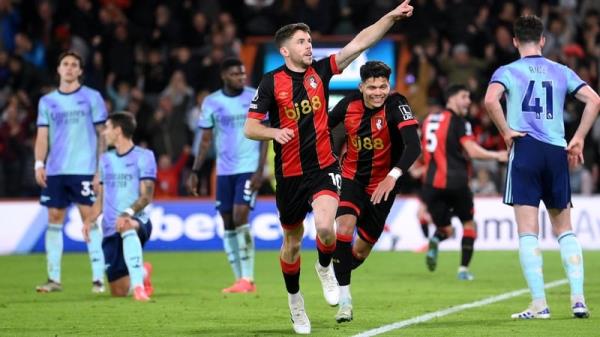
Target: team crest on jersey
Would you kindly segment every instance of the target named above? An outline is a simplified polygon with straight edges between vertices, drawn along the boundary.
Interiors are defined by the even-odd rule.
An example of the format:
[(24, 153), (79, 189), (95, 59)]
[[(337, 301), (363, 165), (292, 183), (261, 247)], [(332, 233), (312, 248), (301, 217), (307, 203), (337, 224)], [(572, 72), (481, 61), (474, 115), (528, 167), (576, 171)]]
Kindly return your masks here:
[(315, 80), (314, 76), (310, 76), (308, 79), (309, 85), (314, 89), (316, 89), (318, 85), (316, 79)]
[(405, 104), (401, 104), (400, 106), (399, 104), (399, 109), (403, 116), (403, 119), (406, 120), (413, 119), (413, 115), (410, 106)]
[(376, 117), (375, 120), (375, 125), (378, 130), (381, 130), (383, 127), (383, 119), (380, 117)]

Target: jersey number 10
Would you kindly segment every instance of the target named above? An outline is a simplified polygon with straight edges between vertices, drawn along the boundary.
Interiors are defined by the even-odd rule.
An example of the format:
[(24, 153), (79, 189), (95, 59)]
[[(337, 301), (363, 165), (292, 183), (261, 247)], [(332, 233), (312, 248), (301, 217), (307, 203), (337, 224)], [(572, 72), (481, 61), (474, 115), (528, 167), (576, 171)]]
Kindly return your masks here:
[[(535, 81), (531, 80), (529, 83), (527, 90), (522, 102), (522, 112), (535, 112), (536, 116), (536, 119), (541, 119), (541, 114), (543, 113), (544, 107), (540, 103), (540, 97), (535, 97), (533, 106), (531, 103)], [(551, 81), (542, 81), (542, 86), (546, 91), (546, 102), (545, 100), (546, 119), (553, 119), (553, 94), (552, 89), (553, 89)]]

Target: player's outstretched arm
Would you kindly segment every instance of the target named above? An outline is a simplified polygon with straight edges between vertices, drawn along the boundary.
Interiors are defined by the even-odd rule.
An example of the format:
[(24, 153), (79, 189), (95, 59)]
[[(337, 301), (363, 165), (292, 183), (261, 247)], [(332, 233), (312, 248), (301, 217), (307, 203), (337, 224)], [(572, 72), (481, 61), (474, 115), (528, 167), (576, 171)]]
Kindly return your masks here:
[(103, 187), (100, 183), (96, 191), (95, 190), (96, 198), (88, 217), (83, 219), (83, 225), (82, 229), (83, 237), (86, 242), (89, 242), (89, 232), (91, 228), (93, 223), (95, 222), (102, 212), (103, 198)]
[(492, 160), (496, 160), (500, 162), (505, 162), (508, 160), (508, 156), (507, 151), (491, 151), (486, 149), (479, 145), (476, 141), (469, 139), (462, 143), (463, 148), (465, 149), (470, 158), (475, 159)]
[(48, 140), (49, 134), (48, 127), (43, 126), (37, 128), (37, 134), (34, 148), (35, 164), (35, 178), (38, 185), (42, 187), (46, 187), (46, 173), (44, 165), (47, 156), (48, 150)]
[(190, 193), (195, 196), (198, 196), (198, 173), (202, 166), (205, 160), (207, 153), (212, 142), (213, 134), (213, 130), (208, 128), (202, 129), (202, 136), (199, 148), (197, 153), (193, 164), (192, 171), (189, 176), (187, 183), (187, 188)]
[(525, 136), (525, 133), (520, 132), (510, 129), (504, 116), (500, 100), (504, 92), (504, 86), (498, 83), (490, 83), (485, 96), (484, 103), (487, 111), (490, 117), (502, 135), (507, 146), (510, 149), (512, 145), (513, 138)]
[(583, 150), (584, 140), (586, 136), (596, 119), (600, 108), (600, 98), (596, 92), (587, 85), (577, 91), (575, 97), (585, 104), (581, 121), (573, 137), (570, 141), (567, 147), (567, 151), (569, 152), (569, 160), (571, 165), (576, 165), (583, 162)]
[(380, 40), (394, 24), (397, 21), (412, 16), (413, 8), (410, 4), (410, 0), (405, 0), (401, 4), (378, 20), (377, 22), (364, 29), (338, 53), (335, 57), (336, 63), (340, 71), (345, 68), (364, 51)]

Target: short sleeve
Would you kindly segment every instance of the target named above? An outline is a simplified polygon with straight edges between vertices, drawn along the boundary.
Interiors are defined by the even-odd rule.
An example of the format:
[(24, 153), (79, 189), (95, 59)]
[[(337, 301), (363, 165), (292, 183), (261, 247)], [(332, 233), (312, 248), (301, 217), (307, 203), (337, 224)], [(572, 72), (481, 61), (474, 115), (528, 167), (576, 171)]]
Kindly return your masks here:
[(214, 127), (214, 104), (211, 98), (207, 97), (203, 102), (201, 107), (197, 127), (205, 129), (209, 129)]
[(139, 174), (140, 180), (150, 179), (151, 180), (156, 180), (157, 169), (156, 162), (153, 152), (149, 150), (144, 150), (143, 155), (139, 157), (138, 164)]
[(350, 102), (350, 96), (346, 96), (335, 105), (328, 115), (328, 126), (330, 129), (334, 128), (342, 122), (344, 121), (348, 106)]
[(467, 141), (472, 140), (474, 141), (475, 139), (472, 131), (472, 127), (470, 122), (463, 118), (459, 117), (453, 117), (456, 118), (455, 123), (455, 129), (456, 135), (459, 140), (460, 143), (463, 144)]
[(37, 126), (40, 127), (45, 127), (49, 126), (48, 113), (48, 107), (46, 102), (43, 98), (39, 100), (38, 107)]
[(503, 67), (500, 67), (494, 72), (490, 81), (490, 85), (492, 83), (497, 83), (501, 84), (504, 88), (506, 92), (508, 92), (510, 85), (509, 71), (508, 70), (505, 66), (501, 66)]
[(567, 89), (569, 94), (571, 94), (575, 95), (579, 89), (580, 90), (583, 87), (587, 85), (587, 83), (582, 80), (573, 70), (567, 67), (564, 67), (567, 80)]
[(397, 128), (400, 129), (407, 126), (414, 125), (418, 126), (418, 122), (415, 118), (407, 99), (403, 96), (397, 93), (394, 93), (390, 95), (386, 104), (388, 113), (390, 113)]
[(323, 83), (329, 83), (329, 82), (333, 76), (342, 73), (339, 69), (335, 60), (335, 54), (333, 54), (328, 57), (322, 59), (313, 63), (313, 67), (319, 76), (320, 76)]
[(100, 93), (96, 91), (92, 91), (91, 100), (92, 117), (94, 124), (100, 124), (106, 121), (108, 115), (106, 107), (104, 100), (100, 94)]
[(264, 120), (267, 119), (267, 114), (275, 102), (274, 95), (274, 82), (272, 73), (268, 73), (263, 77), (249, 106), (249, 111), (247, 117), (260, 120)]

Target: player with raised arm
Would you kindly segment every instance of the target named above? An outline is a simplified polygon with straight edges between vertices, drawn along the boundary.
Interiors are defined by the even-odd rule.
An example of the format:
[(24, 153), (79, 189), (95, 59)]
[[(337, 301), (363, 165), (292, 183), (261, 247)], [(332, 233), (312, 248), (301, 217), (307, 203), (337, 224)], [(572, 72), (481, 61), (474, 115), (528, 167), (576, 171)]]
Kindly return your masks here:
[[(100, 134), (103, 129), (107, 114), (104, 101), (99, 92), (81, 84), (80, 80), (83, 73), (83, 61), (77, 53), (68, 50), (59, 56), (57, 71), (59, 78), (59, 85), (57, 89), (43, 96), (38, 103), (37, 134), (35, 145), (35, 180), (42, 189), (40, 203), (48, 209), (48, 226), (45, 237), (45, 245), (47, 260), (48, 281), (36, 288), (37, 292), (48, 292), (61, 291), (61, 263), (63, 248), (63, 236), (62, 229), (65, 219), (67, 207), (72, 203), (76, 204), (82, 219), (88, 217), (95, 199), (94, 189), (97, 181), (97, 162), (100, 155), (106, 148)], [(92, 268), (92, 291), (96, 293), (104, 292), (104, 258), (101, 245), (102, 234), (98, 226), (94, 225), (90, 229), (89, 240), (87, 245)]]
[(452, 216), (457, 216), (463, 225), (463, 236), (461, 240), (461, 259), (457, 275), (459, 280), (472, 280), (473, 276), (468, 268), (472, 258), (474, 249), (474, 243), (477, 235), (475, 222), (473, 221), (474, 211), (473, 194), (469, 186), (469, 158), (478, 159), (490, 159), (507, 162), (507, 151), (489, 151), (480, 146), (473, 137), (470, 123), (464, 118), (467, 114), (471, 103), (469, 90), (466, 86), (459, 84), (449, 85), (446, 91), (446, 108), (439, 112), (431, 114), (424, 120), (421, 134), (425, 168), (421, 197), (436, 227), (436, 231), (429, 241), (429, 246), (426, 256), (426, 264), (430, 271), (434, 271), (437, 265), (438, 253), (438, 247), (441, 242), (453, 234), (451, 223)]
[(221, 77), (224, 83), (223, 88), (206, 97), (203, 102), (198, 126), (202, 129), (202, 140), (188, 182), (188, 188), (194, 195), (198, 195), (199, 170), (202, 166), (214, 137), (216, 143), (217, 173), (216, 207), (223, 220), (224, 228), (224, 248), (236, 280), (232, 286), (223, 289), (223, 293), (242, 293), (255, 292), (254, 275), (254, 244), (248, 219), (250, 210), (254, 208), (257, 193), (262, 183), (264, 166), (266, 158), (267, 143), (247, 139), (244, 135), (243, 128), (249, 106), (256, 90), (245, 86), (246, 78), (245, 67), (239, 59), (230, 58), (223, 61), (221, 65)]
[[(342, 189), (339, 207), (337, 211), (337, 241), (333, 261), (335, 273), (340, 289), (339, 309), (334, 319), (339, 323), (353, 320), (353, 311), (350, 287), (352, 270), (361, 265), (368, 256), (383, 231), (386, 219), (394, 202), (397, 191), (397, 179), (410, 168), (421, 153), (417, 122), (405, 97), (396, 93), (390, 93), (389, 78), (392, 70), (381, 61), (369, 61), (360, 68), (361, 81), (359, 91), (348, 95), (337, 104), (329, 114), (329, 125), (332, 130), (339, 124), (343, 125), (343, 135), (347, 151), (343, 155), (341, 166), (342, 176)], [(358, 235), (352, 244), (355, 228)]]
[[(276, 32), (275, 41), (286, 64), (264, 75), (250, 108), (244, 131), (248, 138), (259, 140), (274, 140), (276, 188), (276, 202), (284, 235), (280, 258), (280, 262), (286, 286), (293, 327), (296, 333), (305, 334), (310, 333), (311, 325), (305, 311), (303, 298), (299, 290), (300, 262), (300, 248), (304, 230), (303, 220), (312, 207), (317, 233), (318, 260), (315, 266), (322, 284), (326, 301), (331, 305), (338, 305), (339, 291), (331, 263), (331, 258), (335, 248), (334, 220), (338, 204), (341, 179), (337, 158), (332, 153), (327, 111), (328, 99), (328, 86), (332, 76), (339, 73), (364, 51), (381, 39), (397, 20), (411, 16), (414, 8), (405, 1), (372, 25), (364, 29), (335, 55), (313, 62), (312, 43), (309, 26), (301, 23), (284, 26)], [(262, 125), (267, 114), (271, 126)]]
[[(572, 206), (568, 164), (575, 166), (583, 162), (584, 139), (596, 119), (600, 105), (600, 97), (568, 67), (542, 57), (542, 49), (545, 43), (543, 22), (537, 16), (522, 16), (515, 21), (513, 43), (518, 50), (521, 58), (496, 70), (491, 79), (485, 98), (485, 104), (489, 114), (501, 133), (510, 151), (504, 199), (504, 203), (513, 206), (519, 234), (519, 251), (521, 267), (532, 297), (532, 302), (526, 310), (512, 315), (513, 319), (550, 319), (550, 312), (546, 301), (542, 268), (543, 262), (538, 240), (539, 228), (539, 205), (542, 200), (547, 208), (554, 235), (558, 238), (562, 262), (571, 288), (571, 309), (574, 317), (587, 318), (589, 314), (585, 301), (583, 288), (584, 276), (582, 249), (572, 229), (570, 210)], [(564, 106), (567, 95), (573, 95), (585, 105), (580, 124), (569, 143), (565, 140), (564, 123)], [(500, 101), (504, 95), (506, 99), (506, 118), (504, 115)]]
[(122, 112), (112, 114), (108, 117), (103, 135), (108, 146), (115, 147), (101, 156), (100, 163), (100, 185), (97, 198), (88, 217), (84, 219), (83, 235), (88, 242), (91, 227), (102, 212), (102, 228), (104, 236), (102, 245), (107, 265), (106, 272), (112, 296), (125, 296), (133, 292), (133, 298), (138, 301), (149, 301), (153, 291), (150, 276), (152, 266), (143, 260), (142, 247), (150, 238), (152, 227), (146, 208), (152, 201), (156, 176), (156, 162), (152, 151), (135, 146), (132, 139), (136, 127), (135, 118), (129, 113)]

